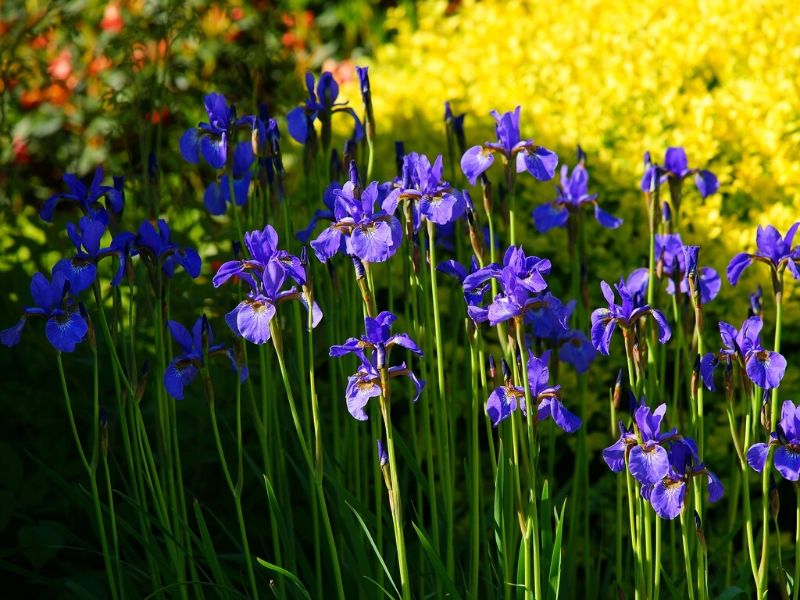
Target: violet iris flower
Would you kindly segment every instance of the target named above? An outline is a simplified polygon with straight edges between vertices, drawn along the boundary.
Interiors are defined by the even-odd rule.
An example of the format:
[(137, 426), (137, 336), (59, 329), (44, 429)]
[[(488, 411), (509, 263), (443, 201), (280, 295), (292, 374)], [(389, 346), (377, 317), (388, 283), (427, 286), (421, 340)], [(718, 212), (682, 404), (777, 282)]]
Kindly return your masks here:
[[(346, 398), (348, 409), (352, 416), (358, 420), (367, 420), (368, 416), (364, 410), (370, 398), (377, 397), (383, 393), (380, 381), (380, 370), (386, 367), (391, 347), (400, 346), (422, 357), (422, 351), (406, 333), (391, 334), (391, 327), (397, 317), (389, 311), (383, 311), (375, 317), (365, 317), (365, 334), (359, 338), (349, 338), (344, 344), (331, 346), (329, 353), (331, 357), (339, 357), (353, 353), (359, 358), (360, 364), (355, 374), (349, 377), (346, 389)], [(402, 362), (400, 365), (388, 367), (387, 371), (390, 378), (405, 376), (412, 380), (416, 391), (414, 402), (418, 399), (425, 384), (425, 380), (421, 380)]]
[(740, 330), (725, 322), (720, 321), (719, 326), (723, 347), (718, 353), (708, 353), (701, 358), (700, 371), (704, 384), (709, 390), (714, 391), (714, 385), (713, 374), (716, 367), (729, 361), (736, 363), (743, 367), (750, 381), (764, 389), (770, 389), (778, 387), (784, 375), (787, 363), (784, 357), (779, 353), (764, 349), (760, 341), (760, 333), (764, 323), (760, 317), (749, 317), (743, 324)]
[[(563, 430), (569, 434), (575, 431), (581, 426), (581, 420), (567, 409), (560, 400), (561, 394), (559, 385), (551, 386), (549, 380), (549, 367), (550, 351), (544, 352), (541, 357), (537, 357), (529, 350), (527, 364), (531, 400), (537, 403), (537, 420), (541, 421), (550, 418)], [(513, 411), (519, 408), (525, 415), (527, 408), (525, 404), (525, 390), (517, 386), (508, 378), (503, 386), (497, 387), (490, 395), (487, 401), (486, 410), (489, 417), (495, 427), (511, 415)]]
[(363, 127), (354, 110), (346, 106), (346, 102), (337, 103), (339, 92), (339, 86), (330, 72), (324, 72), (316, 84), (316, 93), (314, 88), (315, 78), (309, 71), (306, 75), (306, 85), (308, 92), (308, 97), (303, 106), (292, 109), (287, 115), (287, 122), (289, 133), (293, 139), (302, 144), (308, 140), (309, 134), (309, 127), (313, 127), (314, 120), (319, 120), (325, 125), (330, 123), (332, 115), (336, 113), (345, 113), (350, 115), (354, 120), (355, 127), (354, 138), (356, 142), (360, 141), (364, 135)]
[(699, 461), (696, 443), (690, 438), (681, 436), (675, 428), (665, 432), (660, 431), (666, 411), (666, 404), (662, 404), (654, 410), (649, 409), (643, 398), (634, 413), (633, 423), (630, 429), (619, 423), (620, 437), (613, 445), (603, 450), (603, 459), (613, 472), (622, 472), (627, 467), (633, 477), (642, 485), (641, 492), (643, 497), (648, 500), (661, 518), (672, 519), (679, 515), (683, 507), (688, 482), (694, 477), (701, 476), (706, 478), (709, 489), (709, 500), (714, 503), (722, 497), (724, 489), (719, 479)]
[(721, 279), (718, 273), (711, 267), (697, 268), (696, 257), (693, 265), (686, 261), (688, 251), (691, 257), (695, 257), (695, 247), (683, 244), (680, 234), (655, 234), (655, 257), (659, 267), (658, 271), (663, 275), (667, 275), (667, 293), (674, 296), (676, 292), (675, 282), (679, 281), (678, 290), (684, 294), (691, 294), (688, 277), (693, 268), (697, 275), (697, 280), (700, 289), (701, 303), (706, 304), (717, 296), (721, 288)]
[(60, 352), (72, 352), (77, 344), (83, 340), (88, 331), (88, 325), (78, 306), (68, 299), (70, 285), (63, 273), (54, 272), (50, 282), (43, 274), (36, 272), (31, 280), (30, 289), (35, 305), (31, 307), (26, 307), (20, 320), (17, 324), (0, 332), (0, 343), (8, 347), (18, 344), (27, 319), (31, 317), (41, 317), (46, 319), (45, 333), (51, 345)]
[(114, 186), (102, 185), (103, 175), (103, 168), (98, 166), (88, 189), (75, 174), (65, 174), (62, 179), (69, 189), (69, 193), (57, 193), (46, 200), (40, 211), (40, 216), (44, 221), (51, 222), (55, 209), (59, 203), (66, 202), (78, 205), (85, 215), (93, 215), (96, 210), (103, 210), (100, 200), (105, 198), (108, 208), (115, 214), (121, 213), (124, 203), (123, 177), (114, 177)]
[(597, 199), (597, 194), (588, 194), (588, 187), (589, 176), (585, 165), (582, 150), (578, 154), (581, 159), (570, 174), (567, 165), (562, 165), (560, 183), (556, 186), (557, 196), (555, 200), (541, 205), (535, 209), (532, 214), (535, 226), (540, 233), (544, 233), (556, 227), (565, 227), (571, 215), (576, 213), (583, 205), (593, 205), (595, 218), (600, 225), (606, 228), (617, 229), (624, 221), (614, 216), (600, 208)]
[(323, 193), (323, 202), (326, 208), (316, 210), (311, 220), (306, 228), (295, 235), (301, 243), (306, 244), (310, 238), (319, 220), (335, 221), (334, 209), (337, 196), (337, 192), (341, 192), (342, 186), (337, 182), (333, 182), (327, 187)]
[[(230, 144), (234, 142), (237, 132), (242, 129), (251, 131), (256, 128), (261, 132), (260, 139), (264, 138), (264, 126), (258, 118), (248, 115), (237, 119), (234, 107), (229, 106), (224, 96), (218, 93), (212, 93), (205, 96), (204, 101), (209, 122), (200, 122), (196, 128), (189, 128), (181, 137), (179, 144), (181, 154), (188, 163), (197, 164), (201, 155), (212, 168), (217, 169), (224, 168), (228, 160), (228, 149)], [(239, 142), (233, 154), (239, 154), (239, 162), (246, 162), (248, 166), (253, 162), (253, 153), (251, 140)]]
[(800, 406), (796, 406), (792, 401), (788, 400), (782, 404), (781, 417), (775, 432), (771, 433), (769, 443), (757, 443), (750, 447), (747, 453), (748, 464), (757, 472), (762, 472), (768, 457), (770, 446), (776, 446), (774, 454), (773, 463), (777, 471), (787, 480), (797, 482), (800, 478)]
[(471, 184), (475, 185), (478, 177), (492, 165), (496, 154), (500, 154), (506, 163), (512, 166), (518, 174), (526, 170), (538, 180), (545, 181), (553, 178), (559, 157), (549, 149), (534, 145), (531, 139), (521, 139), (520, 130), (520, 113), (521, 107), (517, 106), (514, 112), (507, 112), (502, 115), (495, 110), (490, 113), (496, 121), (497, 141), (471, 147), (463, 155), (461, 161), (461, 169)]
[[(402, 241), (402, 226), (394, 214), (398, 203), (400, 191), (396, 189), (390, 192), (382, 198), (377, 182), (372, 182), (362, 192), (358, 181), (352, 178), (339, 190), (333, 190), (336, 197), (333, 209), (334, 222), (310, 243), (319, 261), (325, 262), (337, 253), (342, 252), (359, 258), (366, 263), (383, 262), (394, 256)], [(380, 208), (376, 210), (375, 205), (380, 201)]]
[[(131, 255), (139, 255), (154, 267), (159, 266), (167, 277), (171, 279), (174, 275), (176, 268), (181, 265), (192, 278), (198, 277), (201, 269), (201, 260), (197, 251), (191, 248), (181, 248), (172, 241), (170, 228), (164, 219), (158, 219), (158, 229), (149, 221), (143, 221), (137, 233), (130, 246)], [(121, 244), (122, 240), (116, 244), (112, 243), (112, 247)]]
[[(232, 169), (232, 187), (227, 173), (222, 175), (219, 182), (215, 181), (208, 185), (204, 194), (204, 205), (211, 215), (221, 215), (225, 213), (228, 205), (234, 203), (238, 206), (242, 206), (247, 203), (251, 177), (250, 168), (253, 162), (253, 155), (249, 145), (245, 143), (241, 143), (235, 148)], [(233, 190), (233, 198), (231, 198), (231, 186)]]
[[(488, 320), (488, 310), (482, 306), (485, 294), (490, 288), (489, 282), (484, 282), (470, 289), (464, 288), (463, 294), (467, 309), (468, 316), (477, 324)], [(478, 262), (473, 255), (469, 273), (465, 267), (453, 259), (444, 261), (437, 266), (437, 270), (456, 279), (462, 285), (467, 276), (476, 273), (479, 269)]]
[(650, 192), (654, 186), (654, 178), (659, 178), (660, 184), (667, 183), (671, 186), (676, 185), (680, 188), (684, 179), (691, 175), (695, 175), (695, 184), (702, 198), (706, 198), (717, 191), (719, 186), (716, 176), (708, 170), (696, 169), (690, 169), (685, 151), (682, 147), (669, 147), (666, 151), (663, 167), (652, 163), (646, 157), (646, 170), (641, 182), (641, 191)]
[(443, 170), (441, 154), (432, 165), (426, 155), (411, 153), (404, 156), (403, 161), (403, 175), (399, 182), (400, 192), (399, 199), (411, 202), (414, 222), (414, 231), (418, 231), (422, 217), (438, 225), (446, 225), (453, 222), (464, 214), (467, 204), (461, 192), (452, 189), (448, 183), (442, 179)]
[(122, 246), (121, 241), (133, 240), (132, 234), (126, 232), (119, 234), (110, 247), (100, 248), (100, 242), (107, 229), (107, 214), (101, 211), (91, 216), (83, 216), (80, 220), (77, 227), (72, 223), (67, 224), (67, 233), (76, 250), (76, 254), (72, 257), (59, 260), (53, 268), (53, 273), (61, 272), (70, 284), (70, 290), (73, 295), (78, 294), (92, 285), (97, 277), (97, 262), (109, 256), (119, 256), (119, 266), (115, 276), (112, 281), (112, 285), (117, 285), (123, 276), (126, 258), (126, 253)]
[(182, 400), (184, 396), (184, 387), (191, 383), (205, 363), (205, 343), (208, 343), (207, 356), (224, 355), (229, 358), (233, 367), (239, 374), (241, 383), (247, 379), (247, 368), (243, 366), (240, 370), (232, 350), (220, 344), (213, 345), (213, 333), (206, 317), (201, 315), (194, 324), (191, 333), (181, 324), (173, 320), (168, 321), (167, 325), (172, 338), (180, 345), (182, 352), (173, 358), (164, 373), (163, 383), (169, 395), (178, 400)]
[(800, 261), (800, 246), (793, 246), (794, 237), (800, 223), (799, 221), (790, 227), (785, 237), (782, 237), (777, 229), (769, 224), (766, 228), (758, 227), (756, 237), (757, 252), (755, 254), (739, 253), (732, 258), (727, 269), (728, 282), (735, 286), (744, 270), (756, 261), (766, 263), (770, 268), (773, 275), (774, 281), (783, 274), (784, 270), (788, 268), (794, 279), (800, 279), (800, 273), (796, 261)]
[(246, 299), (226, 315), (226, 322), (235, 333), (256, 344), (263, 344), (271, 339), (270, 323), (275, 315), (279, 304), (295, 299), (300, 301), (306, 309), (312, 311), (312, 326), (316, 327), (322, 317), (322, 312), (316, 302), (309, 308), (305, 295), (294, 286), (284, 290), (287, 277), (303, 287), (306, 281), (305, 270), (299, 258), (283, 250), (278, 250), (278, 236), (273, 227), (268, 224), (263, 230), (247, 232), (245, 236), (245, 245), (250, 255), (249, 259), (229, 261), (220, 266), (213, 278), (213, 285), (217, 288), (236, 275), (251, 287)]
[(614, 291), (605, 281), (601, 281), (601, 289), (604, 297), (608, 303), (608, 308), (598, 308), (593, 311), (591, 317), (591, 336), (594, 347), (604, 355), (609, 355), (609, 347), (613, 333), (618, 325), (625, 332), (631, 331), (641, 317), (650, 315), (656, 323), (659, 334), (658, 341), (662, 344), (666, 343), (671, 337), (671, 331), (665, 316), (661, 311), (644, 304), (638, 294), (633, 294), (626, 284), (625, 280), (621, 279), (615, 286), (622, 302), (616, 305)]

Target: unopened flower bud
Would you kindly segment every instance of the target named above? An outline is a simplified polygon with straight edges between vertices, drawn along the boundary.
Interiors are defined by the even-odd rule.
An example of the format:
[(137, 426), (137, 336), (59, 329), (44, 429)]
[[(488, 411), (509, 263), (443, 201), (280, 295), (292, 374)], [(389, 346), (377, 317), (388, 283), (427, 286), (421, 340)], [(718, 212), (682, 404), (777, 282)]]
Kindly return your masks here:
[(378, 439), (377, 442), (377, 450), (379, 463), (380, 467), (385, 467), (388, 463), (388, 455), (384, 446), (382, 440)]
[(501, 361), (502, 372), (504, 381), (507, 385), (511, 385), (512, 381), (512, 376), (511, 369), (504, 357)]
[(780, 508), (780, 499), (777, 487), (775, 483), (774, 476), (770, 473), (770, 484), (769, 495), (770, 511), (772, 519), (777, 519)]
[(494, 380), (496, 376), (496, 366), (494, 356), (490, 354), (488, 360), (488, 373), (490, 381)]
[(701, 358), (699, 354), (697, 354), (694, 362), (692, 370), (691, 383), (691, 394), (692, 398), (696, 398), (698, 394), (700, 378), (700, 366)]
[(493, 194), (491, 181), (488, 178), (484, 172), (480, 177), (482, 191), (483, 203), (487, 215), (491, 215), (493, 210)]
[(622, 379), (623, 373), (622, 369), (619, 369), (615, 384), (613, 390), (613, 405), (615, 410), (619, 410), (621, 405), (623, 387), (622, 389)]
[(401, 140), (397, 140), (399, 141), (395, 141), (395, 163), (397, 175), (399, 177), (403, 177), (403, 167), (405, 152), (404, 142)]

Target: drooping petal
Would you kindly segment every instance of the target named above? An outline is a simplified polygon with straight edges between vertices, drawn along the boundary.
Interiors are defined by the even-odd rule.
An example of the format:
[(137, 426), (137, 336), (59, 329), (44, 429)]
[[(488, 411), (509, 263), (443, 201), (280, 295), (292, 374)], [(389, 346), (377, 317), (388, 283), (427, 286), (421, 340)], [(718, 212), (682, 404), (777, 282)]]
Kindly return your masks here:
[(698, 170), (695, 175), (695, 184), (702, 198), (704, 199), (717, 192), (719, 185), (717, 177), (714, 174), (707, 170)]
[(396, 251), (390, 225), (384, 221), (377, 221), (365, 227), (356, 227), (348, 240), (348, 250), (354, 255), (369, 263), (383, 262), (389, 259)]
[(490, 395), (487, 401), (486, 408), (487, 413), (493, 425), (496, 427), (504, 420), (510, 416), (512, 411), (516, 409), (517, 403), (514, 394), (509, 394), (507, 387), (497, 387)]
[(679, 515), (684, 505), (686, 490), (686, 485), (684, 481), (660, 481), (655, 484), (650, 495), (650, 502), (658, 516), (664, 519), (673, 519)]
[(736, 286), (744, 270), (751, 265), (753, 261), (753, 257), (751, 254), (743, 253), (739, 253), (732, 258), (727, 268), (727, 277), (731, 285)]
[(592, 324), (591, 329), (591, 338), (593, 346), (602, 354), (608, 356), (610, 343), (617, 323), (615, 319), (610, 317), (610, 313), (607, 309), (601, 308), (596, 310), (592, 313), (591, 320)]
[(210, 166), (216, 169), (220, 169), (225, 166), (227, 158), (227, 133), (222, 133), (219, 138), (213, 138), (210, 136), (205, 136), (201, 138), (200, 146), (201, 152), (203, 156)]
[(488, 169), (494, 161), (494, 153), (486, 150), (481, 146), (473, 146), (465, 152), (461, 159), (461, 167), (462, 171), (469, 181), (471, 185), (475, 185), (478, 177)]
[(53, 316), (48, 319), (45, 328), (46, 335), (51, 344), (58, 350), (62, 352), (72, 352), (77, 344), (82, 341), (88, 331), (88, 325), (78, 311), (70, 311)]
[(276, 313), (275, 306), (268, 302), (254, 301), (241, 303), (238, 308), (236, 316), (236, 324), (238, 333), (247, 340), (256, 344), (263, 344), (269, 341), (271, 336), (270, 327), (270, 322)]
[(660, 310), (652, 309), (651, 314), (657, 325), (659, 333), (658, 341), (662, 344), (666, 343), (671, 338), (671, 329), (664, 314)]
[(304, 145), (308, 138), (308, 123), (304, 107), (296, 107), (289, 112), (286, 117), (289, 134), (294, 140)]
[(188, 385), (193, 381), (199, 371), (192, 361), (187, 360), (183, 357), (178, 357), (171, 361), (164, 373), (163, 382), (166, 390), (171, 396), (177, 400), (183, 400), (184, 396), (184, 387)]
[(623, 219), (617, 217), (600, 208), (599, 204), (595, 203), (594, 208), (595, 219), (602, 226), (609, 229), (617, 229), (622, 225)]
[(534, 224), (540, 233), (544, 233), (556, 227), (564, 227), (568, 221), (569, 215), (569, 210), (565, 207), (561, 206), (560, 208), (556, 205), (552, 203), (547, 203), (541, 205), (534, 209), (532, 213)]
[(515, 317), (523, 312), (520, 306), (507, 297), (499, 296), (488, 308), (488, 316), (490, 325), (494, 326), (502, 322), (506, 321)]
[(94, 263), (84, 259), (76, 257), (72, 258), (65, 258), (58, 261), (52, 270), (53, 274), (61, 274), (70, 284), (70, 293), (76, 295), (92, 286), (97, 276), (97, 269)]
[(422, 350), (417, 345), (406, 333), (402, 333), (389, 337), (386, 342), (386, 346), (387, 348), (393, 345), (397, 345), (407, 349), (416, 354), (422, 356), (423, 354)]
[(556, 425), (567, 433), (571, 433), (577, 430), (581, 425), (581, 419), (568, 410), (558, 399), (553, 397), (543, 399), (538, 406), (538, 418), (540, 421), (548, 418), (552, 418)]
[(437, 267), (437, 271), (441, 272), (455, 278), (461, 283), (462, 283), (467, 275), (467, 271), (466, 268), (455, 260), (450, 259), (442, 262)]
[(341, 229), (340, 231), (334, 224), (321, 232), (316, 239), (312, 240), (310, 244), (318, 260), (324, 263), (336, 254), (342, 249), (343, 241)]
[(657, 444), (643, 446), (639, 445), (635, 446), (630, 452), (629, 467), (631, 473), (640, 483), (649, 484), (655, 484), (661, 481), (667, 474), (669, 470), (669, 464), (668, 453), (664, 448)]
[(679, 177), (683, 177), (688, 170), (688, 162), (684, 147), (669, 147), (665, 153), (664, 167), (670, 172)]
[(348, 383), (346, 389), (346, 401), (348, 410), (353, 417), (358, 420), (363, 421), (367, 420), (368, 416), (364, 409), (367, 405), (370, 398), (380, 396), (381, 392), (380, 386), (376, 383), (356, 375), (353, 375), (348, 378)]
[(0, 343), (8, 347), (12, 347), (18, 344), (20, 340), (22, 332), (26, 323), (26, 319), (23, 318), (16, 324), (4, 330), (0, 331)]
[(800, 478), (800, 451), (796, 450), (796, 446), (782, 445), (775, 450), (774, 457), (774, 464), (777, 471), (786, 479), (790, 481), (798, 481)]
[(714, 378), (714, 372), (718, 362), (717, 356), (712, 353), (707, 353), (701, 357), (700, 364), (700, 374), (706, 388), (711, 391), (715, 391)]
[[(541, 181), (547, 181), (554, 177), (556, 168), (558, 163), (558, 157), (556, 153), (544, 147), (535, 147), (532, 151), (521, 153), (517, 156), (524, 156), (524, 165), (526, 170), (537, 179)], [(519, 159), (518, 157), (517, 172), (520, 172), (519, 167)]]
[(711, 471), (707, 471), (707, 480), (709, 496), (709, 502), (714, 503), (721, 499), (724, 494), (724, 487), (720, 479)]
[(208, 185), (204, 193), (204, 204), (209, 213), (216, 216), (223, 215), (226, 211), (226, 196), (220, 183), (215, 181)]
[(621, 438), (612, 445), (606, 448), (602, 452), (602, 457), (610, 469), (614, 472), (620, 472), (624, 470), (625, 466), (625, 455), (626, 445), (623, 438)]
[(184, 159), (191, 164), (196, 164), (199, 162), (200, 150), (200, 139), (198, 130), (195, 128), (190, 128), (181, 136), (179, 144), (180, 152)]
[(756, 443), (749, 448), (747, 452), (747, 461), (751, 468), (757, 472), (761, 473), (763, 471), (769, 452), (769, 446), (765, 443)]
[(748, 377), (756, 384), (764, 389), (772, 389), (778, 387), (784, 375), (787, 364), (785, 358), (781, 354), (770, 351), (762, 350), (749, 352), (745, 359), (745, 366)]

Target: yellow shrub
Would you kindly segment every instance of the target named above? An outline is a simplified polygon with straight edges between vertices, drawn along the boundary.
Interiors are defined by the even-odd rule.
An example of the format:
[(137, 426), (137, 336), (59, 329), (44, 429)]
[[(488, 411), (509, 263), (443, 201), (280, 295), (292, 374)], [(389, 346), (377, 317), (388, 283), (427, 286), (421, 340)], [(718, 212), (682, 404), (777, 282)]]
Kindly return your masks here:
[[(589, 156), (593, 185), (629, 221), (634, 220), (642, 203), (637, 191), (645, 149), (660, 163), (667, 145), (685, 146), (691, 167), (707, 166), (719, 176), (721, 193), (703, 203), (693, 189), (683, 203), (683, 223), (692, 222), (694, 231), (683, 234), (685, 240), (709, 247), (702, 258), (722, 271), (733, 253), (754, 248), (756, 224), (772, 223), (783, 231), (800, 216), (800, 67), (800, 3), (781, 0), (664, 0), (649, 2), (638, 0), (564, 0), (560, 2), (484, 0), (467, 0), (455, 10), (447, 2), (431, 1), (419, 4), (416, 28), (401, 8), (393, 9), (386, 25), (398, 32), (392, 43), (377, 49), (370, 73), (382, 153), (392, 153), (389, 144), (395, 137), (405, 139), (407, 148), (433, 152), (443, 148), (443, 103), (450, 98), (457, 112), (467, 112), (467, 136), (470, 144), (493, 138), (489, 109), (508, 110), (522, 104), (522, 135), (554, 149), (573, 165), (575, 144), (581, 143)], [(528, 206), (552, 198), (552, 188), (537, 188), (524, 199)], [(741, 285), (748, 288), (758, 281), (768, 285), (769, 276), (757, 266)], [(643, 220), (632, 228), (646, 236), (646, 225)], [(358, 103), (358, 91), (351, 86), (347, 94)], [(637, 240), (637, 233), (628, 231), (623, 237)]]

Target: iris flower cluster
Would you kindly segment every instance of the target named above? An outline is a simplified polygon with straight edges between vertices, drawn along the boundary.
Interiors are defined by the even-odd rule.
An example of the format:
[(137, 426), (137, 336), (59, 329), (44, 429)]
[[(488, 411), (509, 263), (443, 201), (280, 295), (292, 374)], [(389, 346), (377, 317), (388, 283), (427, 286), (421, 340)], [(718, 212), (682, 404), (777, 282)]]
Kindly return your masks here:
[(680, 234), (655, 234), (655, 252), (658, 275), (667, 277), (667, 294), (676, 295), (676, 284), (679, 291), (685, 295), (690, 295), (689, 275), (693, 268), (696, 272), (700, 293), (701, 303), (706, 304), (717, 296), (721, 287), (721, 280), (718, 273), (712, 267), (702, 267), (698, 269), (693, 260), (695, 250), (697, 247), (685, 245), (682, 240)]
[(286, 284), (293, 281), (301, 287), (306, 285), (306, 276), (305, 269), (298, 257), (278, 248), (278, 234), (270, 224), (262, 230), (245, 233), (245, 246), (251, 258), (224, 262), (219, 268), (213, 278), (213, 286), (219, 287), (236, 275), (250, 287), (245, 299), (226, 315), (226, 322), (234, 333), (255, 344), (264, 344), (271, 339), (271, 323), (277, 312), (278, 305), (291, 300), (299, 300), (307, 310), (312, 310), (312, 326), (316, 327), (322, 318), (322, 312), (315, 301), (309, 309), (306, 295), (294, 286), (285, 289)]
[(575, 214), (582, 206), (587, 205), (593, 206), (595, 218), (600, 225), (609, 229), (617, 229), (624, 221), (612, 215), (600, 207), (597, 198), (597, 194), (588, 194), (589, 175), (585, 165), (585, 155), (579, 146), (578, 153), (579, 162), (570, 174), (567, 164), (561, 166), (560, 183), (556, 186), (557, 196), (555, 200), (538, 206), (532, 213), (534, 224), (540, 233), (544, 233), (556, 227), (565, 227), (571, 215)]
[[(527, 367), (531, 399), (537, 404), (536, 421), (543, 421), (549, 418), (553, 420), (559, 428), (568, 433), (576, 431), (581, 425), (581, 420), (567, 409), (561, 401), (560, 385), (551, 385), (549, 379), (549, 369), (550, 351), (545, 351), (541, 357), (536, 357), (533, 352), (528, 351)], [(527, 408), (525, 404), (525, 389), (514, 385), (508, 367), (504, 364), (505, 380), (504, 385), (498, 387), (492, 392), (487, 401), (486, 410), (489, 417), (495, 427), (510, 416), (512, 412), (519, 409), (523, 414), (527, 416)]]
[(777, 352), (767, 350), (761, 345), (760, 334), (764, 324), (760, 317), (754, 316), (745, 320), (740, 330), (722, 320), (718, 325), (723, 346), (718, 353), (708, 353), (701, 358), (700, 371), (705, 386), (710, 390), (714, 391), (714, 370), (721, 365), (734, 364), (745, 370), (748, 380), (764, 389), (770, 389), (778, 387), (784, 375), (787, 364), (785, 358)]
[[(237, 118), (235, 107), (228, 104), (224, 96), (218, 93), (210, 93), (204, 99), (208, 122), (200, 122), (197, 127), (187, 129), (180, 139), (180, 151), (184, 159), (191, 164), (198, 164), (201, 155), (211, 167), (218, 170), (230, 166), (230, 173), (223, 174), (219, 182), (215, 181), (207, 186), (204, 196), (204, 204), (211, 214), (216, 215), (224, 214), (228, 204), (242, 205), (246, 203), (251, 177), (250, 170), (255, 158), (254, 151), (265, 142), (267, 135), (267, 128), (261, 118), (251, 115), (247, 115)], [(247, 140), (236, 143), (237, 134), (244, 131), (249, 135)]]
[(770, 448), (774, 447), (773, 463), (777, 471), (787, 480), (797, 482), (800, 478), (800, 406), (796, 406), (792, 401), (788, 400), (783, 403), (780, 420), (775, 431), (771, 432), (769, 443), (757, 443), (750, 447), (747, 453), (748, 464), (757, 472), (762, 472), (768, 459)]
[(165, 388), (170, 395), (177, 400), (182, 400), (184, 396), (184, 388), (194, 380), (200, 369), (204, 368), (206, 356), (223, 355), (228, 357), (234, 370), (238, 372), (243, 383), (246, 379), (248, 374), (245, 366), (240, 367), (234, 355), (233, 350), (221, 344), (214, 344), (213, 332), (205, 315), (197, 319), (192, 328), (191, 333), (179, 322), (170, 319), (167, 324), (171, 337), (181, 348), (182, 352), (173, 358), (164, 372), (163, 381)]
[(522, 139), (520, 132), (520, 115), (521, 107), (517, 106), (514, 111), (501, 114), (494, 110), (490, 113), (495, 120), (497, 141), (471, 147), (465, 152), (461, 160), (461, 169), (471, 184), (475, 185), (479, 176), (491, 167), (498, 153), (506, 164), (515, 169), (516, 173), (529, 172), (536, 180), (545, 181), (553, 178), (558, 161), (556, 153), (544, 147), (535, 145), (531, 139)]
[(411, 152), (403, 157), (402, 176), (395, 182), (400, 191), (399, 200), (410, 202), (414, 232), (418, 231), (423, 217), (438, 225), (448, 225), (463, 215), (467, 207), (463, 192), (452, 189), (449, 183), (442, 179), (443, 171), (442, 155), (439, 155), (432, 165), (426, 155)]
[(347, 102), (337, 102), (339, 94), (339, 86), (330, 72), (324, 72), (317, 83), (312, 73), (308, 72), (305, 80), (308, 93), (308, 97), (303, 106), (292, 109), (287, 115), (288, 132), (295, 141), (304, 144), (308, 141), (314, 126), (314, 121), (321, 121), (324, 130), (329, 130), (332, 116), (336, 113), (342, 113), (350, 115), (353, 119), (355, 128), (353, 138), (356, 143), (364, 137), (364, 131), (361, 123), (353, 108), (347, 106)]
[(700, 461), (695, 441), (678, 433), (676, 428), (662, 433), (661, 427), (666, 411), (666, 404), (662, 404), (652, 411), (643, 398), (634, 413), (633, 423), (629, 429), (620, 421), (620, 438), (611, 446), (602, 451), (603, 459), (612, 471), (618, 473), (627, 468), (632, 476), (640, 483), (642, 496), (649, 501), (658, 515), (665, 519), (675, 519), (683, 509), (688, 484), (696, 477), (705, 477), (708, 486), (710, 502), (715, 502), (723, 496), (724, 488), (719, 478)]
[(666, 343), (671, 337), (671, 330), (665, 316), (661, 311), (643, 303), (643, 288), (641, 277), (636, 277), (639, 273), (635, 272), (627, 281), (621, 278), (619, 283), (615, 287), (622, 303), (617, 305), (615, 294), (611, 287), (605, 281), (601, 281), (601, 289), (604, 297), (608, 303), (608, 307), (595, 309), (591, 315), (591, 337), (594, 347), (604, 355), (608, 355), (611, 341), (614, 331), (619, 325), (626, 337), (633, 333), (642, 317), (649, 316), (654, 320), (658, 329), (658, 341), (662, 344)]
[(40, 217), (47, 222), (51, 222), (56, 208), (60, 203), (76, 204), (86, 216), (94, 216), (98, 211), (105, 210), (100, 201), (105, 199), (107, 208), (114, 214), (121, 214), (124, 204), (124, 181), (122, 177), (113, 177), (113, 186), (102, 185), (104, 175), (102, 167), (98, 167), (88, 188), (75, 174), (65, 174), (63, 180), (69, 189), (68, 193), (56, 193), (46, 200), (40, 211)]
[(400, 346), (421, 357), (424, 353), (406, 333), (391, 334), (391, 328), (397, 317), (389, 311), (383, 311), (375, 317), (365, 317), (365, 334), (359, 338), (349, 338), (344, 344), (331, 346), (329, 353), (330, 357), (339, 357), (349, 354), (355, 354), (359, 359), (360, 364), (355, 373), (348, 378), (345, 395), (349, 412), (355, 419), (363, 421), (369, 419), (365, 409), (370, 399), (385, 393), (381, 385), (380, 370), (387, 369), (389, 379), (404, 376), (411, 380), (415, 388), (414, 402), (417, 401), (425, 385), (404, 362), (395, 366), (388, 366), (389, 351), (395, 346)]
[(333, 187), (330, 191), (333, 195), (332, 224), (315, 239), (311, 241), (311, 246), (320, 262), (325, 262), (339, 252), (356, 257), (366, 263), (383, 262), (394, 256), (402, 241), (402, 226), (394, 214), (398, 204), (400, 193), (399, 189), (386, 191), (386, 186), (380, 186), (374, 181), (362, 190), (355, 167), (352, 164), (350, 180), (340, 189)]
[(660, 166), (651, 162), (649, 152), (645, 156), (646, 169), (641, 182), (641, 191), (650, 192), (654, 186), (656, 177), (660, 184), (669, 184), (671, 189), (675, 187), (680, 188), (684, 180), (690, 176), (694, 175), (694, 182), (702, 198), (706, 198), (716, 192), (719, 186), (716, 176), (708, 170), (693, 168), (689, 168), (686, 152), (683, 147), (669, 147), (665, 153), (664, 163)]
[(748, 253), (739, 253), (732, 258), (727, 268), (727, 276), (730, 284), (736, 286), (744, 270), (756, 262), (761, 262), (768, 265), (775, 281), (787, 268), (795, 280), (800, 279), (800, 272), (796, 263), (800, 260), (800, 246), (793, 246), (794, 238), (800, 223), (799, 221), (790, 227), (784, 238), (772, 224), (765, 227), (758, 226), (756, 237), (757, 252), (752, 254)]

